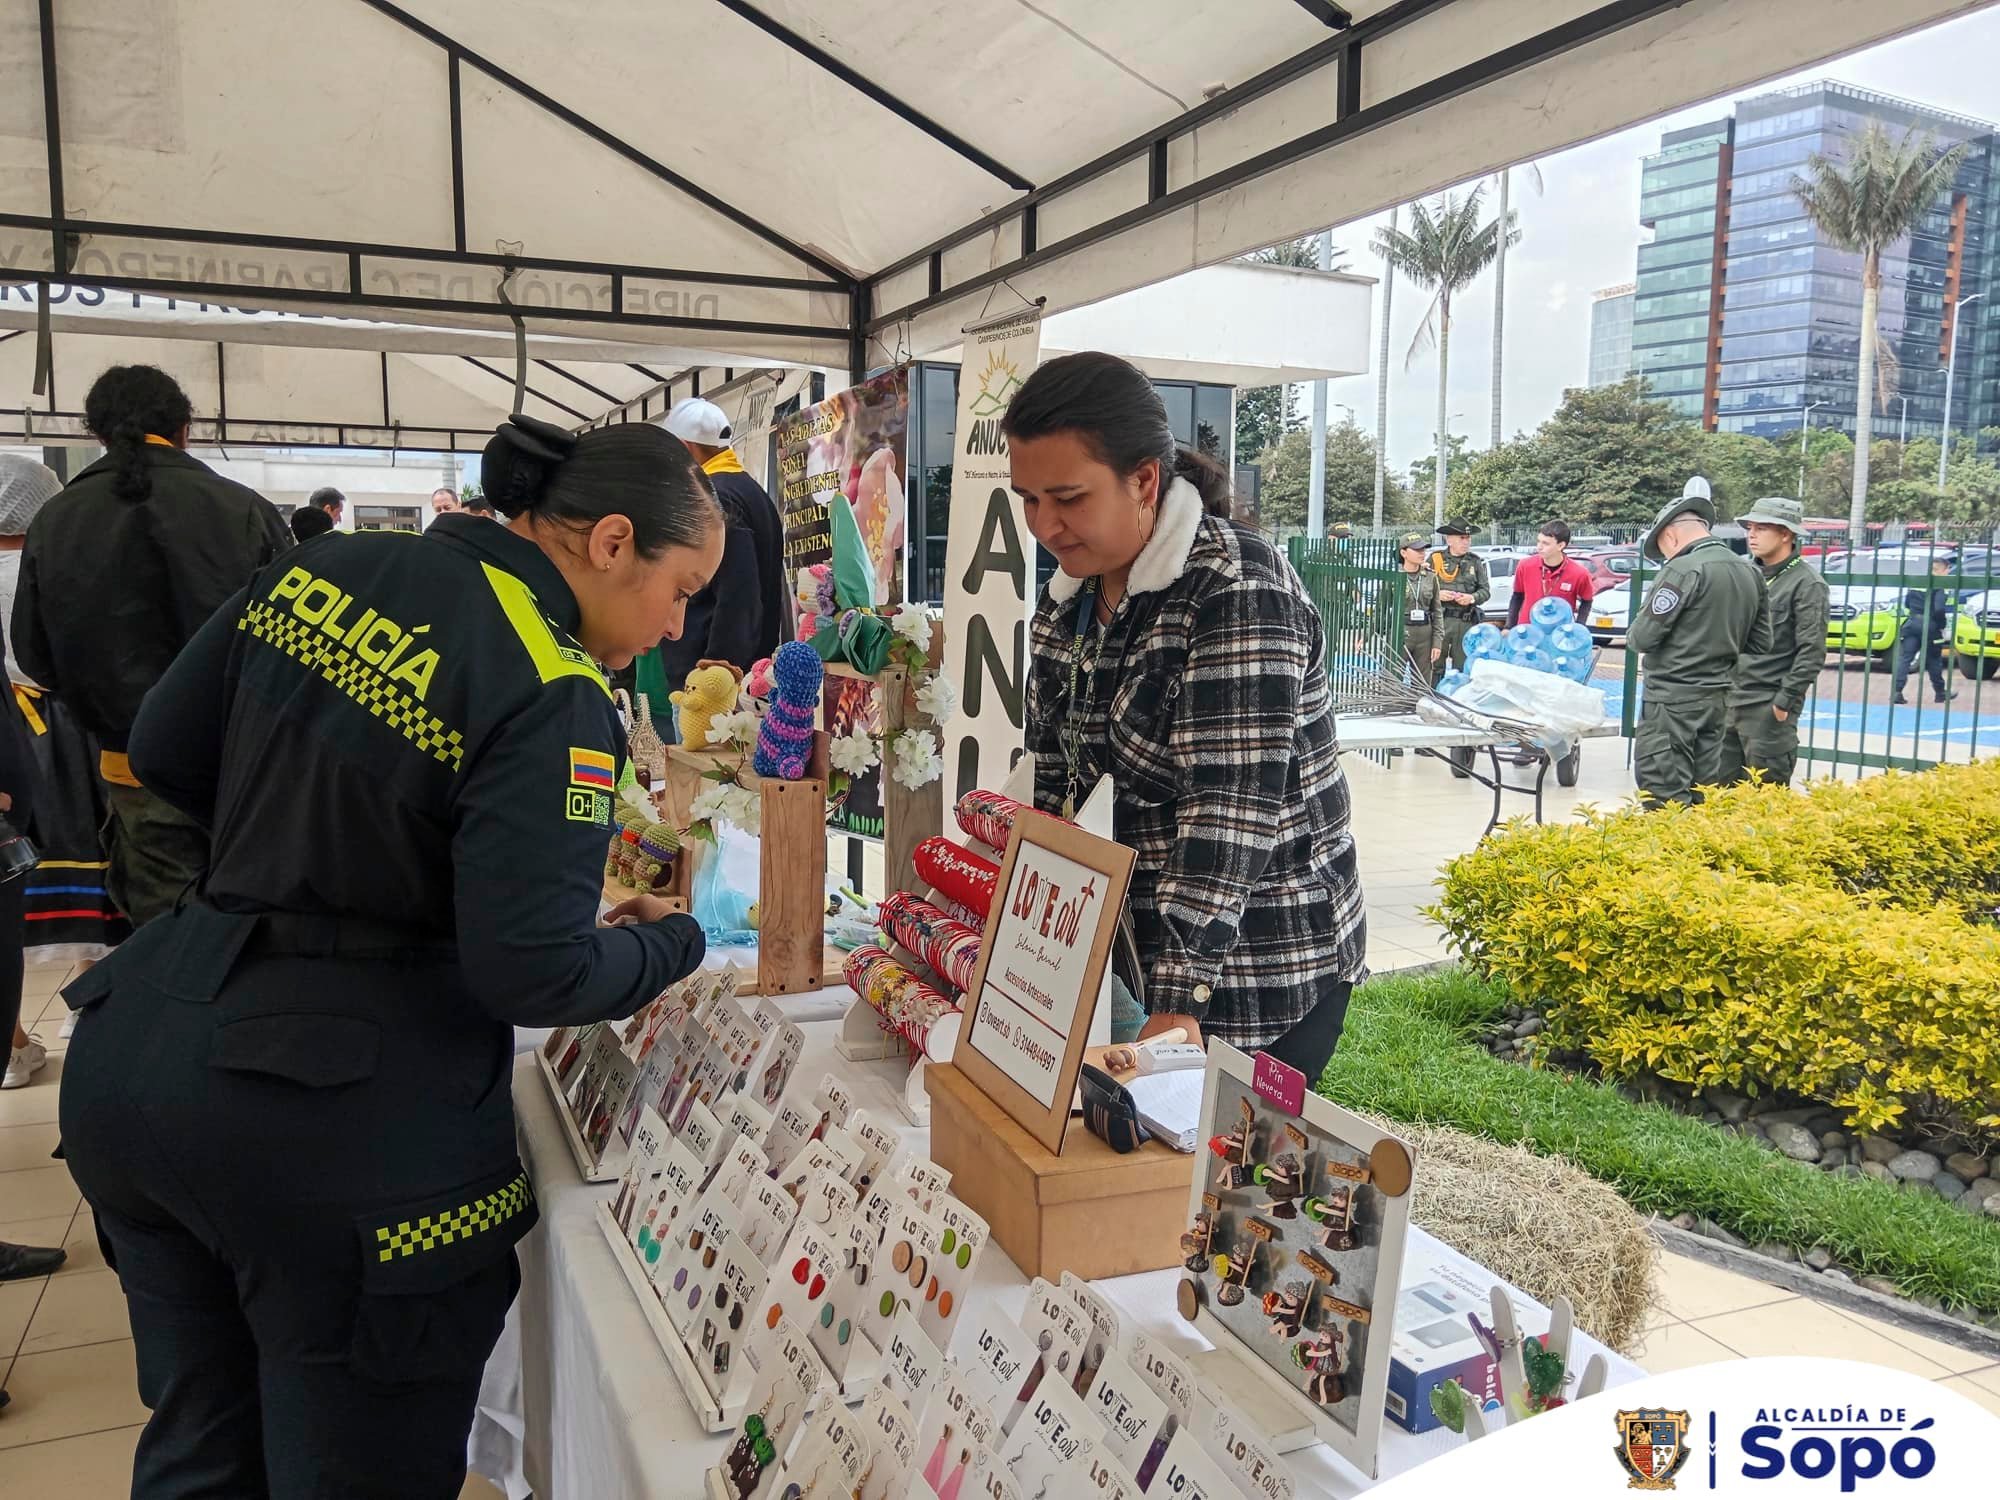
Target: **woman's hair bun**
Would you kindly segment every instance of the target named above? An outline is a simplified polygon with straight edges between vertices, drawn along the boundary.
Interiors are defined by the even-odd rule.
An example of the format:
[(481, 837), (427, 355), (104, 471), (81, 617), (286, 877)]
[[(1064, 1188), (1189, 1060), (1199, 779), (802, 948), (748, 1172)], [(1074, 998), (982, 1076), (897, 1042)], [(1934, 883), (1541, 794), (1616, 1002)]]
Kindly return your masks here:
[(501, 425), (484, 449), (481, 466), (481, 487), (496, 509), (511, 518), (531, 509), (543, 494), (554, 471), (575, 449), (576, 437), (556, 425), (525, 415), (515, 415)]

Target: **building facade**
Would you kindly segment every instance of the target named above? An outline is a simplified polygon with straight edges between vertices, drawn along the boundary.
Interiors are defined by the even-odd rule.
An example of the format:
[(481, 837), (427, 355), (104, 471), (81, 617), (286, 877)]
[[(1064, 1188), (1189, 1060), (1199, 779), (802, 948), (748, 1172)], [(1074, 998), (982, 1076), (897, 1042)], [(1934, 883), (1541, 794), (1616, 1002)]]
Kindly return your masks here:
[(1875, 432), (1881, 437), (1937, 436), (1943, 425), (1947, 356), (1956, 345), (1951, 430), (1960, 437), (2000, 423), (2000, 320), (1989, 293), (1959, 308), (1959, 299), (1996, 288), (1994, 229), (2000, 225), (2000, 175), (1994, 126), (1831, 82), (1740, 100), (1732, 116), (1669, 133), (1642, 166), (1640, 220), (1654, 236), (1638, 250), (1632, 360), (1654, 394), (1710, 429), (1775, 437), (1800, 431), (1803, 423), (1854, 433), (1861, 334), (1861, 256), (1830, 244), (1807, 218), (1791, 186), (1816, 153), (1839, 158), (1848, 141), (1878, 122), (1898, 140), (1909, 130), (1932, 133), (1940, 147), (1964, 143), (1969, 149), (1951, 190), (1938, 198), (1912, 235), (1883, 256)]
[(1593, 388), (1616, 384), (1632, 374), (1634, 304), (1636, 299), (1636, 283), (1625, 284), (1600, 290), (1594, 296), (1591, 311), (1588, 385)]

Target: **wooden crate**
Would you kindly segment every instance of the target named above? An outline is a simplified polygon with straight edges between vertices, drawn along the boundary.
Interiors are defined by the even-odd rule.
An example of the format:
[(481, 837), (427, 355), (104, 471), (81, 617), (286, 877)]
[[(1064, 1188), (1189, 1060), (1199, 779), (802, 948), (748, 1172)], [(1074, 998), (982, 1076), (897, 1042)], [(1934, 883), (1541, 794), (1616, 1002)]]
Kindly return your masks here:
[(1178, 1239), (1188, 1225), (1188, 1201), (1198, 1159), (1152, 1141), (1122, 1156), (1089, 1132), (1080, 1119), (1073, 1121), (1061, 1155), (1050, 1154), (952, 1064), (930, 1064), (925, 1071), (932, 1107), (932, 1157), (952, 1173), (952, 1191), (988, 1221), (994, 1235), (1024, 1275), (1057, 1280), (1065, 1269), (1089, 1280), (1173, 1267), (1183, 1262)]

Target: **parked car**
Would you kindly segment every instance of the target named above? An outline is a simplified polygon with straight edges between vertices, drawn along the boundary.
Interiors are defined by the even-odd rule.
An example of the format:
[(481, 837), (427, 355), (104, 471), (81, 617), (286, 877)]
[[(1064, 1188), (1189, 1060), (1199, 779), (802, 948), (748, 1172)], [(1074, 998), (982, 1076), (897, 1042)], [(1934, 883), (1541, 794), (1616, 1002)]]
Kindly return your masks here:
[(1573, 549), (1571, 555), (1589, 571), (1596, 594), (1600, 596), (1611, 590), (1629, 588), (1631, 575), (1640, 568), (1640, 555), (1637, 547), (1608, 547), (1597, 550), (1580, 552)]
[[(1828, 650), (1846, 655), (1892, 657), (1906, 611), (1904, 601), (1909, 590), (1930, 586), (1932, 558), (1938, 553), (1926, 545), (1829, 553), (1819, 564), (1829, 586)], [(1955, 551), (1956, 573), (1987, 581), (1992, 574), (1994, 553), (1989, 548), (1968, 548)]]
[(1630, 578), (1629, 573), (1623, 580), (1597, 592), (1585, 620), (1595, 642), (1600, 645), (1623, 642), (1628, 628), (1631, 605)]
[(1515, 569), (1523, 562), (1535, 555), (1533, 549), (1516, 546), (1476, 546), (1470, 550), (1484, 559), (1487, 565), (1491, 584), (1491, 596), (1482, 609), (1482, 617), (1486, 620), (1504, 626), (1509, 607)]
[(2000, 674), (2000, 589), (1990, 589), (1967, 595), (1960, 600), (1954, 622), (1953, 646), (1961, 672), (1965, 677), (1986, 680)]

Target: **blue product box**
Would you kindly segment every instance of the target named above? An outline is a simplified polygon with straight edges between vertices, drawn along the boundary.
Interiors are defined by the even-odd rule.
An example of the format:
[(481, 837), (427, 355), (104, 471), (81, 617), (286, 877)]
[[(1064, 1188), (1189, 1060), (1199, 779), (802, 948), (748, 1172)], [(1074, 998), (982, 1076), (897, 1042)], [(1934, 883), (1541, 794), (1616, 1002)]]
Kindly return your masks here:
[(1471, 1328), (1467, 1315), (1476, 1313), (1484, 1324), (1491, 1325), (1491, 1288), (1502, 1285), (1512, 1302), (1517, 1327), (1545, 1340), (1549, 1318), (1547, 1311), (1474, 1262), (1440, 1245), (1420, 1259), (1414, 1254), (1406, 1261), (1404, 1281), (1396, 1302), (1386, 1403), (1388, 1418), (1411, 1433), (1429, 1432), (1441, 1425), (1429, 1406), (1434, 1387), (1454, 1378), (1489, 1411), (1501, 1405), (1498, 1369)]

